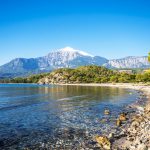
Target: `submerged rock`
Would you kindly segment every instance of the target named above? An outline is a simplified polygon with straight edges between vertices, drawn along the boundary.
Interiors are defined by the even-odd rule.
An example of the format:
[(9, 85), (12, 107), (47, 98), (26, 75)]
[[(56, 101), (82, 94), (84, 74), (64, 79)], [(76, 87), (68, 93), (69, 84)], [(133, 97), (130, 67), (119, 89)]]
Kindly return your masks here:
[(119, 120), (122, 121), (126, 121), (127, 120), (126, 115), (125, 113), (121, 113), (119, 117)]
[(107, 119), (102, 119), (101, 118), (100, 123), (106, 123), (107, 121)]
[(109, 109), (105, 109), (104, 112), (105, 115), (109, 115), (110, 114), (110, 110)]

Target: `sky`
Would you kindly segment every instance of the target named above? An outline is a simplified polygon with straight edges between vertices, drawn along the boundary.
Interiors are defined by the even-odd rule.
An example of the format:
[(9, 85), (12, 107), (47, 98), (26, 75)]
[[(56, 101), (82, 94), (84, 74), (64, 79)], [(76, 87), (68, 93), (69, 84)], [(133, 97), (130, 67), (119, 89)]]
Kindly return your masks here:
[(1, 65), (15, 58), (21, 57), (26, 58), (37, 57), (45, 55), (53, 50), (68, 46), (85, 51), (93, 55), (97, 55), (105, 57), (109, 59), (120, 58), (128, 56), (145, 56), (150, 50), (150, 0), (0, 0), (0, 65)]

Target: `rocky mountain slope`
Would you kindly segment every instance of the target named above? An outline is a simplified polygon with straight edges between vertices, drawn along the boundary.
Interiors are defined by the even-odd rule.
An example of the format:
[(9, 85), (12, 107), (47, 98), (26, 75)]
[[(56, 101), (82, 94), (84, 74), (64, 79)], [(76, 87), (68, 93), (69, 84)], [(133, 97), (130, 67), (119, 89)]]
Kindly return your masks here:
[(85, 52), (78, 50), (76, 50), (70, 47), (64, 47), (66, 48), (56, 50), (43, 57), (33, 58), (28, 59), (24, 58), (17, 58), (1, 66), (0, 67), (0, 78), (4, 77), (25, 76), (30, 74), (34, 74), (44, 72), (48, 72), (55, 69), (62, 68), (75, 68), (79, 66), (92, 65), (104, 66), (108, 68), (146, 68), (150, 67), (150, 65), (147, 60), (147, 57), (128, 57), (121, 59), (119, 59), (109, 60), (103, 57), (97, 56), (93, 56)]
[(112, 68), (148, 68), (150, 67), (150, 63), (148, 61), (146, 56), (137, 57), (133, 56), (128, 56), (130, 57), (126, 57), (121, 59), (117, 59), (109, 60), (108, 63), (104, 64), (105, 67)]
[(43, 57), (33, 58), (29, 59), (23, 58), (18, 58), (13, 60), (8, 63), (1, 66), (0, 67), (0, 74), (9, 74), (9, 76), (10, 76), (17, 73), (17, 74), (21, 76), (24, 75), (33, 74), (43, 72), (48, 72), (55, 69), (62, 68), (75, 68), (79, 66), (90, 65), (92, 64), (99, 65), (99, 66), (104, 64), (108, 62), (108, 60), (102, 57), (98, 56), (93, 56), (89, 54), (82, 51), (76, 50), (72, 49), (74, 48), (67, 47), (65, 48), (54, 51)]

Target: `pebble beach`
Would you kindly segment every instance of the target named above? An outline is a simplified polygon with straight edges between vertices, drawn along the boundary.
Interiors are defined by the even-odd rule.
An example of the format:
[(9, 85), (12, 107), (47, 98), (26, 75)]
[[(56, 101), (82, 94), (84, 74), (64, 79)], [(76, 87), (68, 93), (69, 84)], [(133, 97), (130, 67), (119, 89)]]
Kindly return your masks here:
[[(125, 112), (127, 113), (122, 112), (118, 118), (116, 122), (117, 128), (115, 132), (110, 133), (106, 136), (107, 135), (98, 135), (95, 137), (93, 137), (100, 149), (109, 150), (109, 149), (116, 150), (150, 150), (150, 86), (142, 84), (133, 84), (124, 83), (120, 84), (72, 84), (70, 85), (90, 86), (99, 86), (114, 87), (132, 89), (136, 90), (140, 92), (140, 96), (135, 103), (132, 104), (128, 106), (128, 110), (135, 110), (131, 113)], [(109, 110), (105, 110), (107, 111), (103, 113), (108, 113), (109, 116)], [(123, 116), (125, 117), (123, 119), (122, 115)]]

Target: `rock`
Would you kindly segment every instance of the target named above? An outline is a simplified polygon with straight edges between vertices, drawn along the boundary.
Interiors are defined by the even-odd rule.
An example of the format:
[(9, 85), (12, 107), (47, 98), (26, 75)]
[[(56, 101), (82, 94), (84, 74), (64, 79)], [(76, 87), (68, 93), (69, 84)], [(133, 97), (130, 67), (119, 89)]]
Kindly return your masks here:
[(111, 144), (108, 138), (104, 136), (96, 136), (96, 138), (95, 138), (97, 143), (101, 146), (99, 147), (101, 147), (106, 150), (110, 150), (111, 148)]
[(101, 122), (99, 123), (106, 123), (107, 121), (107, 119), (103, 119), (99, 121)]
[(116, 124), (117, 126), (121, 126), (122, 123), (120, 119), (117, 119)]
[(127, 137), (127, 140), (131, 142), (132, 142), (136, 139), (133, 137)]
[(138, 110), (143, 112), (144, 110), (144, 108), (140, 106), (137, 106), (137, 108)]
[(110, 133), (108, 137), (110, 140), (110, 138), (114, 138), (114, 133)]
[(132, 120), (135, 121), (139, 122), (139, 123), (145, 120), (144, 119), (142, 116), (137, 115), (135, 116), (134, 116)]
[(105, 111), (104, 109), (104, 114), (107, 115), (111, 114), (110, 113), (110, 110), (106, 109)]
[(131, 127), (136, 129), (140, 124), (138, 121), (134, 121), (131, 123)]
[(121, 113), (119, 117), (119, 120), (122, 121), (126, 121), (126, 114), (125, 113)]
[(147, 146), (145, 144), (141, 144), (137, 146), (139, 147), (135, 148), (138, 150), (148, 150)]

